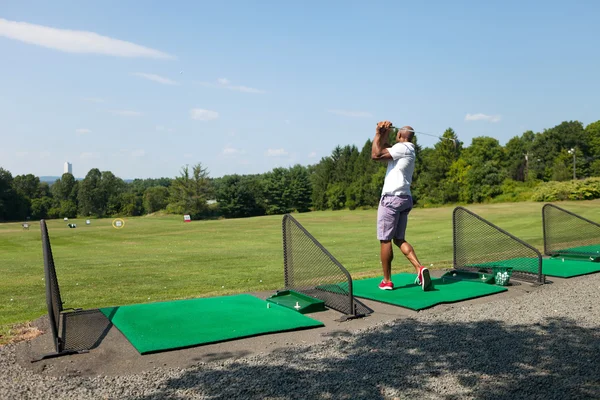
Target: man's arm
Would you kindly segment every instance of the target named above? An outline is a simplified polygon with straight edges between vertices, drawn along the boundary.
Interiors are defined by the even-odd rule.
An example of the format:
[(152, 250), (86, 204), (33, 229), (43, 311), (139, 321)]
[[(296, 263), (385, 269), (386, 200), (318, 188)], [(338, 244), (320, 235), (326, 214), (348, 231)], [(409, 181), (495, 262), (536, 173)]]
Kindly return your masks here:
[(384, 121), (377, 124), (375, 136), (372, 145), (372, 155), (371, 153), (372, 160), (379, 161), (387, 161), (393, 159), (391, 155), (388, 150), (391, 146), (388, 142), (388, 133), (387, 129), (393, 125), (388, 121)]

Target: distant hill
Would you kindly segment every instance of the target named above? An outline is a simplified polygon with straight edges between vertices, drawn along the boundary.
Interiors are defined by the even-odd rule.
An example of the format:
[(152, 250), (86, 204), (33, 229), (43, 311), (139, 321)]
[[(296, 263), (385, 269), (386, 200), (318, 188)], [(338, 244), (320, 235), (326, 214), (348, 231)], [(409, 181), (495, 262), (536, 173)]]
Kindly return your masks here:
[[(60, 179), (60, 176), (40, 176), (39, 178), (41, 182), (45, 182), (51, 184), (53, 184), (56, 180)], [(76, 180), (81, 180), (80, 178), (76, 178)]]

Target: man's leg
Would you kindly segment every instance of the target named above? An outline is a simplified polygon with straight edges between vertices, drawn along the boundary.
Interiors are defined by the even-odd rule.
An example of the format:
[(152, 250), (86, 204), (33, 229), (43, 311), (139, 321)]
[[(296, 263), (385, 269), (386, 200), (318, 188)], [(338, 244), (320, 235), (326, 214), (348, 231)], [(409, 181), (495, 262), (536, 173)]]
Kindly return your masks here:
[[(408, 215), (412, 207), (400, 213), (398, 220), (398, 225), (396, 229), (396, 237), (394, 238), (394, 242), (400, 249), (405, 256), (411, 263), (417, 273), (417, 283), (422, 286), (423, 290), (430, 290), (432, 286), (429, 271), (426, 267), (422, 266), (416, 255), (413, 246), (404, 239), (408, 220)], [(410, 204), (412, 205), (412, 200)]]
[(394, 239), (394, 243), (399, 247), (402, 252), (411, 263), (415, 269), (417, 274), (417, 278), (415, 284), (421, 285), (424, 291), (431, 290), (432, 286), (431, 280), (428, 268), (422, 266), (420, 262), (417, 257), (413, 247), (407, 241), (400, 239)]
[(392, 242), (397, 224), (399, 213), (394, 203), (395, 201), (394, 197), (386, 196), (382, 196), (378, 209), (377, 222), (377, 236), (380, 243), (380, 257), (383, 273), (383, 279), (378, 288), (384, 290), (389, 290), (393, 289), (393, 284), (391, 281), (391, 265), (393, 258), (393, 249)]
[(383, 272), (383, 282), (391, 282), (391, 265), (393, 258), (393, 249), (391, 241), (387, 240), (381, 240), (381, 251), (380, 256)]
[(419, 269), (422, 265), (418, 259), (413, 247), (406, 241), (402, 239), (394, 239), (394, 242), (399, 248), (406, 257), (411, 263), (415, 269), (418, 274)]

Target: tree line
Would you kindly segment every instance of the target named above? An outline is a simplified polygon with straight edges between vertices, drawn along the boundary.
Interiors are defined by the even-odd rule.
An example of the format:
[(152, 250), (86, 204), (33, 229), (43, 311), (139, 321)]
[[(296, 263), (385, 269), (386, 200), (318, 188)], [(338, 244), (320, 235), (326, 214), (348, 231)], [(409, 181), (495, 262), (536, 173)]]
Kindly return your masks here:
[[(234, 174), (212, 179), (201, 163), (183, 167), (179, 176), (172, 178), (142, 179), (126, 182), (109, 171), (91, 169), (81, 182), (67, 173), (50, 185), (31, 174), (14, 176), (8, 171), (0, 167), (0, 221), (50, 218), (77, 217), (137, 216), (161, 211), (174, 214), (189, 214), (195, 219), (220, 217), (241, 217), (302, 212), (311, 210), (371, 208), (377, 206), (386, 170), (385, 163), (371, 161), (371, 139), (360, 150), (354, 145), (339, 146), (316, 164), (308, 166), (297, 165), (287, 168), (276, 168), (264, 174), (244, 175)], [(527, 199), (518, 193), (530, 195), (532, 188), (542, 182), (578, 179), (600, 175), (600, 120), (584, 127), (580, 121), (567, 121), (536, 134), (530, 130), (512, 138), (503, 147), (495, 137), (475, 137), (467, 147), (450, 127), (443, 134), (444, 138), (430, 148), (422, 148), (414, 138), (417, 160), (412, 190), (417, 206), (494, 201), (510, 201)]]

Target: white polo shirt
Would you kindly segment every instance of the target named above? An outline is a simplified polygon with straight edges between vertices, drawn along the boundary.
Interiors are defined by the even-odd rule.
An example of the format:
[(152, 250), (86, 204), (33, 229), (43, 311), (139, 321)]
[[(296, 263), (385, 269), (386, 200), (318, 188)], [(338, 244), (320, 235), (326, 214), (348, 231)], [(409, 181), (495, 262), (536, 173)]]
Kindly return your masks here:
[(395, 144), (388, 150), (393, 159), (388, 161), (387, 168), (382, 193), (382, 195), (411, 195), (410, 187), (415, 166), (415, 149), (413, 143), (409, 142), (400, 142)]

